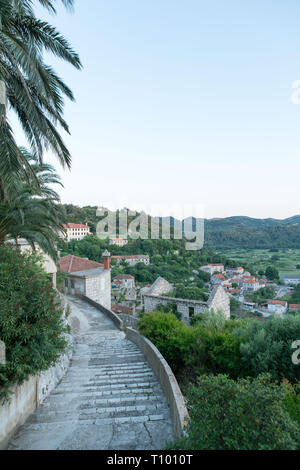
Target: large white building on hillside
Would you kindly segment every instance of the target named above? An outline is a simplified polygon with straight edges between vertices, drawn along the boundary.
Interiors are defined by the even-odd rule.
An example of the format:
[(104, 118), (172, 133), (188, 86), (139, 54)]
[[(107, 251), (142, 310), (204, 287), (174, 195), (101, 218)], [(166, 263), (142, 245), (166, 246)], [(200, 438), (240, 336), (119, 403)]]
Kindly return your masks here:
[(80, 240), (91, 233), (88, 225), (83, 224), (67, 223), (69, 224), (64, 224), (64, 228), (66, 232), (66, 236), (62, 235), (67, 241), (69, 241), (73, 239), (78, 240)]

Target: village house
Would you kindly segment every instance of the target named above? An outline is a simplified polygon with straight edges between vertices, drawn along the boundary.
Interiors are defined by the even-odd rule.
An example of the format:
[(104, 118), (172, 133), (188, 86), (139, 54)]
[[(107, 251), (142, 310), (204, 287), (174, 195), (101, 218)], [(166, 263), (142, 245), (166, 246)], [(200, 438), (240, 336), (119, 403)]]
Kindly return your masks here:
[(259, 281), (254, 278), (255, 279), (248, 279), (244, 280), (243, 284), (242, 285), (243, 289), (248, 292), (254, 292), (260, 289), (261, 287)]
[(200, 267), (201, 270), (208, 273), (208, 274), (212, 275), (217, 272), (219, 273), (223, 273), (224, 271), (224, 265), (220, 263), (216, 264), (211, 264)]
[(128, 242), (128, 240), (127, 239), (119, 238), (110, 238), (109, 241), (109, 245), (115, 245), (121, 247), (125, 246)]
[(113, 278), (113, 285), (117, 286), (121, 288), (131, 289), (135, 287), (135, 281), (134, 276), (127, 274), (120, 274)]
[(243, 274), (244, 272), (244, 268), (242, 267), (238, 267), (236, 268), (227, 268), (226, 270), (226, 274), (229, 278), (233, 276), (239, 276)]
[(300, 304), (289, 304), (289, 311), (299, 312), (300, 310)]
[(211, 284), (214, 285), (220, 284), (221, 285), (227, 281), (225, 277), (222, 274), (218, 273), (219, 274), (214, 274), (211, 278)]
[(111, 283), (110, 260), (109, 262), (110, 255), (107, 250), (103, 254), (104, 264), (89, 260), (88, 258), (82, 258), (72, 255), (68, 255), (60, 259), (59, 264), (59, 269), (68, 275), (65, 280), (65, 292), (70, 295), (84, 295), (89, 298), (109, 309), (111, 308)]
[(283, 276), (283, 281), (285, 285), (296, 285), (300, 284), (300, 276), (299, 274), (297, 275), (289, 275)]
[(272, 299), (267, 302), (267, 309), (269, 313), (273, 314), (282, 315), (286, 313), (288, 308), (288, 305), (286, 301)]
[(141, 254), (143, 255), (125, 255), (123, 256), (119, 255), (111, 256), (111, 259), (116, 261), (118, 265), (124, 260), (130, 266), (134, 266), (138, 263), (144, 263), (145, 265), (149, 265), (150, 263), (150, 259), (149, 255), (145, 255)]
[(67, 223), (69, 224), (64, 224), (64, 228), (66, 233), (66, 235), (62, 234), (61, 236), (67, 241), (74, 240), (72, 239), (78, 240), (82, 240), (83, 238), (91, 233), (88, 225), (83, 224)]

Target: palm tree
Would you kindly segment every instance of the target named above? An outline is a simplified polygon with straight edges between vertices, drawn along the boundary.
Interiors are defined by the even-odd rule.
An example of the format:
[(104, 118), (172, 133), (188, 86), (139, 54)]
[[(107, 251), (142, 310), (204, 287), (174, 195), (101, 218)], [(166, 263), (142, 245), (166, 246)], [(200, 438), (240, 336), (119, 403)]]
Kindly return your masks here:
[[(32, 9), (32, 0), (0, 0), (0, 178), (6, 178), (11, 177), (13, 173), (21, 171), (28, 166), (28, 162), (14, 141), (12, 130), (7, 120), (7, 105), (16, 112), (24, 132), (30, 144), (32, 151), (41, 163), (44, 150), (50, 148), (57, 156), (62, 165), (70, 167), (71, 157), (57, 129), (57, 125), (69, 133), (68, 125), (63, 118), (64, 97), (74, 100), (72, 92), (69, 88), (50, 66), (43, 62), (43, 52), (46, 51), (80, 69), (81, 65), (80, 59), (63, 36), (52, 26), (46, 22), (36, 18)], [(36, 0), (55, 13), (55, 0)], [(74, 0), (61, 0), (67, 6), (72, 6)]]
[(52, 166), (48, 164), (41, 164), (36, 156), (24, 149), (19, 149), (23, 157), (31, 166), (33, 175), (31, 177), (23, 179), (19, 175), (15, 175), (15, 178), (6, 187), (0, 203), (0, 245), (4, 243), (8, 238), (14, 239), (18, 245), (18, 238), (25, 238), (35, 250), (35, 244), (39, 245), (41, 249), (47, 253), (55, 260), (57, 259), (56, 243), (58, 242), (60, 233), (64, 232), (63, 224), (65, 220), (65, 215), (60, 203), (60, 199), (57, 193), (50, 185), (58, 184), (62, 185), (59, 177)]

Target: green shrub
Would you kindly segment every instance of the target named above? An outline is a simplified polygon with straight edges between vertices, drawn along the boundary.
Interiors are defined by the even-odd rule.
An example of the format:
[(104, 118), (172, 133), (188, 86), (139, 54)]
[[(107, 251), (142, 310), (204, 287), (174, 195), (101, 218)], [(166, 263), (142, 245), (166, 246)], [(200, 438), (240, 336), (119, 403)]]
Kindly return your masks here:
[(67, 330), (63, 323), (62, 316), (62, 310), (57, 293), (52, 287), (36, 256), (27, 254), (21, 254), (8, 247), (1, 246), (0, 251), (0, 339), (4, 341), (6, 346), (6, 365), (0, 367), (0, 398), (6, 398), (8, 388), (12, 383), (20, 384), (31, 375), (48, 368), (54, 364), (66, 346), (65, 334)]
[(145, 313), (139, 321), (138, 326), (140, 333), (150, 339), (159, 350), (175, 373), (177, 373), (185, 366), (184, 357), (184, 353), (188, 348), (190, 343), (191, 331), (182, 321), (178, 320), (174, 314), (170, 313), (165, 313), (157, 311), (152, 313)]
[(203, 376), (199, 378), (197, 385), (191, 385), (187, 394), (190, 418), (186, 436), (172, 444), (169, 448), (187, 450), (275, 450), (300, 449), (300, 427), (292, 420), (287, 411), (284, 403), (287, 391), (285, 384), (277, 385), (271, 382), (270, 376), (262, 375), (254, 379), (240, 379), (236, 382), (224, 375), (216, 376)]

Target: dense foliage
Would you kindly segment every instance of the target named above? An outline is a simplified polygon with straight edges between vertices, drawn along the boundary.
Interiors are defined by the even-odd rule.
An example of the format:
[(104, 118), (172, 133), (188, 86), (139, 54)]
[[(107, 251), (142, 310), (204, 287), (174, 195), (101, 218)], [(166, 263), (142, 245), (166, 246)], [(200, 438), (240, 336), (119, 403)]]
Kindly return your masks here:
[(188, 435), (180, 439), (170, 447), (174, 449), (195, 450), (275, 450), (299, 449), (300, 443), (300, 436), (299, 427), (289, 414), (285, 404), (290, 390), (283, 384), (278, 385), (271, 382), (270, 377), (266, 375), (261, 375), (254, 379), (239, 379), (235, 381), (225, 375), (209, 376), (202, 375), (198, 380), (197, 384), (191, 386), (187, 395), (190, 417), (190, 423), (188, 429)]
[(300, 378), (299, 366), (293, 364), (291, 359), (292, 353), (291, 346), (295, 339), (300, 337), (300, 316), (290, 316), (284, 319), (278, 318), (269, 319), (265, 321), (247, 319), (243, 320), (225, 320), (221, 314), (200, 315), (196, 317), (197, 321), (189, 328), (171, 313), (156, 312), (149, 314), (144, 314), (139, 322), (139, 331), (153, 342), (162, 353), (174, 371), (182, 377), (188, 375), (185, 379), (193, 378), (197, 375), (208, 373), (225, 373), (234, 378), (250, 376), (254, 377), (263, 372), (268, 372), (274, 381), (279, 381), (286, 377), (291, 383), (296, 383)]
[(64, 325), (62, 318), (62, 311), (57, 293), (52, 287), (51, 282), (43, 270), (36, 255), (21, 254), (4, 245), (0, 249), (0, 338), (6, 344), (6, 357), (7, 361), (5, 366), (0, 366), (0, 398), (6, 397), (8, 386), (14, 383), (20, 384), (31, 375), (47, 369), (54, 364), (66, 346), (65, 334), (68, 330)]

